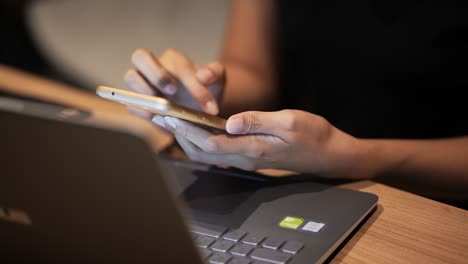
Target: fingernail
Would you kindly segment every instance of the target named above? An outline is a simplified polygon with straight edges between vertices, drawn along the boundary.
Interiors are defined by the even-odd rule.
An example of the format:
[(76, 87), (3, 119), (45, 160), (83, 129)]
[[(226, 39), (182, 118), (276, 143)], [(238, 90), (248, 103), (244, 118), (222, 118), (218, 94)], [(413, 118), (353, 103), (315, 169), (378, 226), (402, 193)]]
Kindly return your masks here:
[(171, 127), (175, 130), (177, 126), (175, 121), (174, 118), (170, 117), (164, 117), (165, 122)]
[(158, 125), (162, 127), (165, 127), (165, 123), (161, 116), (157, 116), (153, 117), (152, 121)]
[(170, 84), (166, 84), (168, 85), (164, 86), (163, 91), (168, 94), (173, 95), (171, 94), (175, 94), (176, 90), (176, 86), (175, 88), (174, 85)]
[(217, 104), (213, 101), (210, 101), (206, 103), (206, 108), (207, 112), (211, 114), (216, 115), (220, 112), (219, 111)]
[(228, 133), (234, 134), (238, 134), (243, 132), (243, 122), (242, 118), (238, 117), (234, 117), (236, 118), (229, 119), (226, 125), (226, 129)]
[(199, 80), (200, 81), (204, 83), (208, 83), (212, 82), (215, 78), (215, 75), (209, 70), (205, 68), (198, 70), (196, 74), (196, 75)]

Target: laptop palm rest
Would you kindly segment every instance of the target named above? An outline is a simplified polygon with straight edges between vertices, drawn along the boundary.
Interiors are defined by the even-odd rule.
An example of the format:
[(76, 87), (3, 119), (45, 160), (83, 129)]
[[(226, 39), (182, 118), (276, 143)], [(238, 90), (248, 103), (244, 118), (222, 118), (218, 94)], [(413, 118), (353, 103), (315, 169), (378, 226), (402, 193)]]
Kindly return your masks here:
[[(301, 241), (308, 245), (314, 245), (314, 250), (302, 253), (300, 257), (309, 260), (313, 259), (317, 261), (324, 256), (324, 253), (337, 246), (372, 210), (376, 206), (377, 199), (374, 195), (336, 187), (311, 181), (269, 178), (252, 173), (221, 169), (211, 167), (195, 166), (181, 162), (164, 161), (171, 172), (165, 174), (173, 178), (170, 185), (177, 185), (179, 198), (185, 205), (185, 213), (190, 220), (198, 225), (203, 224), (226, 227), (231, 230), (242, 230), (248, 232), (254, 232), (262, 236), (279, 238), (287, 240)], [(303, 224), (296, 229), (282, 227), (280, 223), (289, 216), (300, 218), (304, 220)], [(309, 222), (324, 224), (317, 233), (301, 229)]]

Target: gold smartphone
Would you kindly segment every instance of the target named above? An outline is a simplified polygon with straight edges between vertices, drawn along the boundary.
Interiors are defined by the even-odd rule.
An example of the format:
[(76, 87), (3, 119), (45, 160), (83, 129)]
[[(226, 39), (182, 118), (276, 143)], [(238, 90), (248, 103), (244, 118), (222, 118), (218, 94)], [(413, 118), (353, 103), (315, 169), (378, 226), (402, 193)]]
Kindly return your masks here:
[(122, 89), (105, 86), (97, 86), (96, 92), (100, 97), (127, 105), (137, 107), (148, 111), (152, 113), (164, 116), (170, 116), (182, 119), (202, 126), (224, 130), (226, 125), (226, 120), (220, 117), (196, 110), (171, 102), (165, 98), (146, 95)]

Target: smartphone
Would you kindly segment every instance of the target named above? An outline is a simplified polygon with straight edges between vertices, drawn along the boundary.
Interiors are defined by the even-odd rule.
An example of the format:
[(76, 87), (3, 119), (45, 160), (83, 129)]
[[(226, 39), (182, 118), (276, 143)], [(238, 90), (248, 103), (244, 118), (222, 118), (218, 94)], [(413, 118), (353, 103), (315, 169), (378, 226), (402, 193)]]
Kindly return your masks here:
[(101, 85), (97, 87), (96, 92), (100, 97), (127, 105), (137, 107), (158, 115), (175, 117), (181, 119), (203, 126), (220, 130), (225, 130), (226, 123), (226, 119), (200, 111), (177, 104), (161, 97), (146, 95), (118, 88)]

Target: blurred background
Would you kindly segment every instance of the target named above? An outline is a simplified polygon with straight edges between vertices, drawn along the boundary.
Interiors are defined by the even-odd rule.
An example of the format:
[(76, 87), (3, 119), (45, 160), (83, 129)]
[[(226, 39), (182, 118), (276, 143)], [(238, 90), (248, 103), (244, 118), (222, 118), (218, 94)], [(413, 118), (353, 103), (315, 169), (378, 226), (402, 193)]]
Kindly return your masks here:
[(130, 57), (133, 50), (143, 47), (153, 51), (157, 56), (170, 47), (183, 51), (199, 64), (204, 64), (216, 58), (220, 50), (228, 7), (228, 0), (71, 0), (0, 0), (0, 31), (2, 35), (0, 43), (0, 63), (8, 65), (73, 85), (86, 90), (93, 91), (97, 85), (102, 84), (120, 87), (124, 87), (123, 74), (131, 66)]

